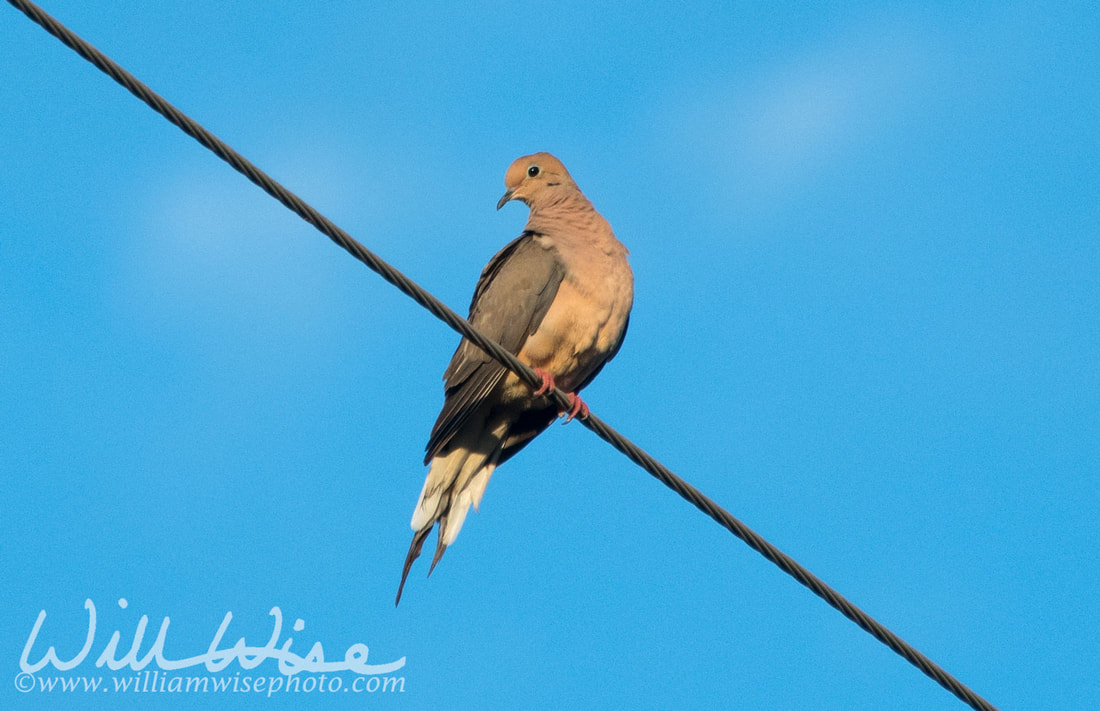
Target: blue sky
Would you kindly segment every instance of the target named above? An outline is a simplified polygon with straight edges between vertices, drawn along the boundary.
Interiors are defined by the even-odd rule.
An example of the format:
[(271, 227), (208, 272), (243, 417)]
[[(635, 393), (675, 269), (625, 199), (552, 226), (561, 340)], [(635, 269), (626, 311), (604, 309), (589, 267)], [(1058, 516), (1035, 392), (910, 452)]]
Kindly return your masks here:
[[(585, 396), (592, 410), (1001, 708), (1083, 708), (1100, 706), (1100, 475), (1100, 48), (1100, 13), (1088, 3), (766, 4), (469, 3), (443, 10), (428, 3), (53, 2), (45, 8), (454, 308), (464, 312), (481, 266), (523, 227), (522, 205), (493, 211), (510, 160), (538, 149), (556, 153), (631, 250), (637, 291), (629, 338)], [(440, 377), (458, 337), (10, 7), (0, 18), (0, 428), (0, 671), (3, 708), (301, 708), (520, 708), (958, 709), (962, 704), (577, 424), (552, 428), (495, 474), (482, 506), (429, 580), (415, 567), (399, 609), (392, 605), (423, 475), (422, 448), (442, 400)], [(66, 676), (126, 677), (93, 664), (116, 629), (123, 654), (142, 615), (149, 619), (143, 654), (167, 616), (166, 657), (201, 656), (228, 612), (226, 643), (266, 644), (277, 605), (298, 654), (320, 641), (330, 661), (361, 642), (373, 664), (404, 658), (405, 693), (261, 694), (18, 693), (19, 659), (40, 610), (48, 613), (30, 658), (75, 656), (88, 632), (88, 598), (98, 613), (92, 653)], [(252, 671), (232, 666), (210, 677), (281, 676), (273, 659)]]

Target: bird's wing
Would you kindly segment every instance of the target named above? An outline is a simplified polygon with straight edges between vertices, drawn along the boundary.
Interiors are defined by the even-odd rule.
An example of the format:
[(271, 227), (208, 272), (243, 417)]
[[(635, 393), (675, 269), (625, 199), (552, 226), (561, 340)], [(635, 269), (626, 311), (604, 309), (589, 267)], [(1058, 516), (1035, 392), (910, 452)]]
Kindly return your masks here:
[[(535, 240), (533, 233), (526, 232), (502, 249), (491, 259), (481, 274), (471, 303), (469, 321), (481, 332), (513, 353), (518, 353), (528, 337), (536, 331), (554, 300), (565, 273), (565, 267), (554, 248), (545, 247)], [(463, 338), (444, 374), (446, 398), (426, 446), (425, 464), (432, 459), (491, 393), (507, 372), (505, 368), (469, 341)]]

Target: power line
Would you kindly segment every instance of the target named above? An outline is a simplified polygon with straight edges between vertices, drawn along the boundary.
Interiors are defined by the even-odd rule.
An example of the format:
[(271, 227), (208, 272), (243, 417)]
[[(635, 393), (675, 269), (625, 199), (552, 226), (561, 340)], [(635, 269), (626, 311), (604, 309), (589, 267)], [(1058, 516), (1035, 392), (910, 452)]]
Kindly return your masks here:
[[(187, 134), (225, 161), (255, 184), (456, 331), (514, 372), (534, 388), (543, 382), (531, 369), (512, 354), (481, 334), (459, 315), (417, 284), (355, 240), (348, 234), (113, 61), (33, 3), (23, 0), (7, 1)], [(996, 711), (994, 706), (863, 611), (805, 568), (590, 412), (582, 423), (639, 466), (684, 498), (877, 639), (972, 708), (984, 711)], [(550, 394), (561, 409), (567, 409), (571, 403), (563, 391), (556, 389)]]

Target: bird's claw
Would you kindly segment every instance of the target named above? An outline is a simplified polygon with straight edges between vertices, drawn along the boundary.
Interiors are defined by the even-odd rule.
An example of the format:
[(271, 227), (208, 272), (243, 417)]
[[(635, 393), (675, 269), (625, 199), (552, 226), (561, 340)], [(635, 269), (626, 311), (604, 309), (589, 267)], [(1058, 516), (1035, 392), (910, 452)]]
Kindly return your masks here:
[(541, 385), (533, 394), (537, 396), (546, 394), (554, 390), (556, 386), (552, 374), (545, 370), (540, 368), (534, 368), (534, 372), (541, 378)]
[[(559, 413), (559, 416), (564, 415), (568, 416), (563, 424), (567, 424), (577, 417), (583, 420), (588, 418), (589, 414), (589, 407), (574, 393), (568, 393), (569, 407), (568, 409)], [(532, 393), (536, 396), (544, 395), (553, 391), (556, 387), (553, 376), (546, 370), (539, 368), (534, 368), (534, 372), (541, 378), (541, 385)]]
[(570, 401), (570, 407), (567, 418), (563, 424), (567, 424), (575, 418), (579, 417), (582, 421), (589, 417), (590, 412), (588, 407), (581, 398), (574, 393), (569, 393), (568, 397)]

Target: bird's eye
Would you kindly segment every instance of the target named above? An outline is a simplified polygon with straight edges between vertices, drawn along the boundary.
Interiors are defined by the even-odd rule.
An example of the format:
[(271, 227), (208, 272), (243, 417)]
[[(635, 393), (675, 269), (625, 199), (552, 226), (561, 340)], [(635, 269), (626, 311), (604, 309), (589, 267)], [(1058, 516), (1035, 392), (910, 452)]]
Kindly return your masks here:
[(533, 178), (539, 175), (540, 171), (539, 166), (535, 165), (531, 165), (527, 172), (528, 176)]

